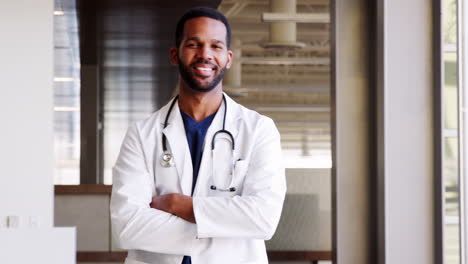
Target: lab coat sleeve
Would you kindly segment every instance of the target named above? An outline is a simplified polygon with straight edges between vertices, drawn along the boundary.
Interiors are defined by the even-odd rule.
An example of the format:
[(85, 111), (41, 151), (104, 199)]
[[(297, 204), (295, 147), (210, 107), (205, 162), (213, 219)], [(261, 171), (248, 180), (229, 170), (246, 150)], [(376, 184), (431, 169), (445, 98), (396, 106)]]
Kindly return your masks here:
[(286, 190), (285, 172), (283, 167), (279, 132), (271, 119), (265, 118), (255, 131), (255, 142), (241, 195), (230, 197), (193, 197), (194, 212), (197, 225), (198, 238), (220, 237), (231, 238), (247, 238), (268, 240), (273, 236), (280, 218)]
[(153, 209), (149, 207), (152, 197), (154, 184), (151, 175), (148, 171), (142, 149), (142, 145), (136, 125), (129, 129), (124, 140), (119, 156), (113, 171), (113, 184), (111, 202), (110, 206), (113, 237), (120, 247), (127, 250), (135, 249), (167, 254), (190, 255), (192, 246), (196, 239), (196, 226), (180, 218), (159, 210)]

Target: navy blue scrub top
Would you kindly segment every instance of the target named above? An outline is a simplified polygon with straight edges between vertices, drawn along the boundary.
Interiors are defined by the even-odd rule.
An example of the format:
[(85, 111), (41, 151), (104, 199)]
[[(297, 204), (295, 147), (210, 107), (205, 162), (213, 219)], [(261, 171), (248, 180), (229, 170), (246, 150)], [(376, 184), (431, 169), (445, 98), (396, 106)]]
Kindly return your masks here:
[[(183, 120), (186, 133), (187, 140), (191, 154), (193, 170), (192, 195), (195, 187), (202, 158), (204, 141), (206, 133), (214, 118), (216, 113), (209, 116), (199, 122), (198, 123), (194, 120), (188, 115), (181, 110), (180, 110)], [(184, 256), (182, 264), (191, 264), (191, 256)]]

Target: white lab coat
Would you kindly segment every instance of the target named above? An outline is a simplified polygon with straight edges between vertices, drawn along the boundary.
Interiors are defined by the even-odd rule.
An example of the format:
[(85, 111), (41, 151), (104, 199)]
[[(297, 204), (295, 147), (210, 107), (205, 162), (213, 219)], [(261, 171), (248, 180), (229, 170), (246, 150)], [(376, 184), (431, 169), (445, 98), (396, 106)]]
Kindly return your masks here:
[[(111, 203), (111, 215), (113, 236), (120, 247), (129, 251), (125, 264), (135, 263), (180, 264), (184, 255), (191, 256), (193, 264), (246, 263), (259, 264), (268, 263), (264, 242), (273, 236), (279, 220), (286, 190), (285, 176), (282, 161), (279, 132), (271, 119), (237, 104), (225, 94), (227, 100), (226, 129), (230, 131), (235, 139), (235, 152), (229, 151), (229, 142), (221, 138), (216, 140), (215, 166), (216, 176), (212, 175), (211, 139), (214, 133), (222, 128), (224, 109), (224, 103), (220, 108), (206, 134), (203, 155), (193, 196), (193, 208), (197, 224), (191, 223), (171, 214), (148, 207), (153, 196), (171, 193), (180, 193), (191, 196), (192, 182), (192, 163), (182, 118), (177, 102), (172, 110), (167, 127), (163, 130), (163, 123), (169, 108), (168, 104), (145, 120), (137, 123), (129, 128), (113, 171), (113, 185)], [(219, 176), (225, 174), (222, 168), (218, 170), (218, 165), (239, 159), (234, 170), (234, 180), (235, 192), (223, 192), (211, 190), (210, 186), (214, 184), (221, 188), (228, 187), (231, 178)], [(167, 136), (167, 146), (174, 157), (175, 167), (164, 168), (160, 163), (162, 154), (162, 132)]]

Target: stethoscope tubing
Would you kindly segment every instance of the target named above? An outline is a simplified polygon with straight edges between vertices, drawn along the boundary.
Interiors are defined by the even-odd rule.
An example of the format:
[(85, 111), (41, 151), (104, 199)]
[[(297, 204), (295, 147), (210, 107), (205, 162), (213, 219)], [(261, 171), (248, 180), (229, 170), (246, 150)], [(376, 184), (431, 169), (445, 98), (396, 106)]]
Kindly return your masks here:
[[(231, 145), (233, 153), (235, 149), (235, 141), (233, 135), (229, 131), (225, 129), (226, 116), (227, 110), (227, 103), (225, 97), (223, 93), (224, 109), (223, 122), (223, 126), (221, 130), (217, 131), (213, 136), (211, 143), (212, 162), (213, 160), (213, 154), (215, 147), (215, 143), (216, 137), (220, 134), (225, 133), (230, 137), (231, 141)], [(162, 167), (171, 167), (173, 164), (172, 160), (173, 158), (171, 153), (167, 149), (167, 141), (166, 136), (162, 132), (162, 140), (163, 156), (161, 161)], [(167, 127), (169, 118), (173, 108), (175, 104), (179, 97), (178, 94), (172, 101), (165, 119), (163, 129)], [(235, 192), (237, 188), (233, 187), (225, 188), (220, 188), (215, 185), (211, 185), (210, 188), (212, 190), (217, 190), (223, 192)], [(231, 181), (229, 186), (232, 186), (234, 179), (234, 164), (231, 173)], [(214, 178), (213, 164), (212, 167), (212, 174)]]
[[(169, 118), (173, 108), (175, 104), (179, 97), (179, 95), (177, 95), (173, 100), (171, 103), (170, 107), (165, 119), (163, 129), (165, 129), (167, 127)], [(166, 143), (167, 141), (166, 137), (163, 132), (162, 135), (162, 142), (163, 152), (166, 153), (167, 151), (167, 147)]]

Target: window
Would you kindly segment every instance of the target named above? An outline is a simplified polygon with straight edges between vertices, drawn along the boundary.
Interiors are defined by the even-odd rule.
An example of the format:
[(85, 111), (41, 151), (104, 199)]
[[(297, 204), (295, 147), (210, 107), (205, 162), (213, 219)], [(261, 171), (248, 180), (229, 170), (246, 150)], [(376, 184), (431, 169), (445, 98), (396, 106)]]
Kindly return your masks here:
[(466, 214), (466, 188), (467, 176), (466, 169), (468, 164), (466, 158), (468, 148), (466, 143), (467, 131), (466, 101), (467, 87), (465, 83), (466, 76), (465, 65), (466, 50), (462, 33), (468, 25), (464, 20), (466, 16), (463, 0), (442, 0), (442, 32), (443, 84), (442, 92), (443, 96), (443, 145), (443, 177), (445, 186), (444, 247), (445, 262), (450, 264), (467, 263), (464, 257), (466, 250), (466, 233), (465, 229), (467, 219)]
[(54, 22), (54, 96), (54, 155), (55, 161), (54, 184), (79, 184), (80, 174), (80, 96), (80, 59), (78, 37), (78, 32), (76, 10), (74, 1), (67, 1), (67, 5), (59, 1), (55, 1)]

